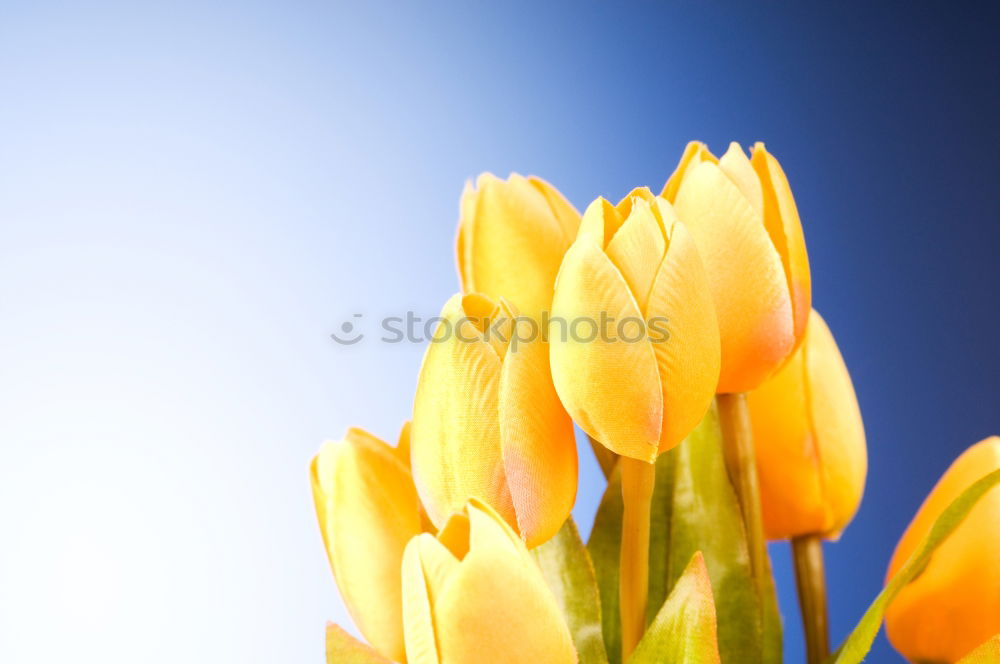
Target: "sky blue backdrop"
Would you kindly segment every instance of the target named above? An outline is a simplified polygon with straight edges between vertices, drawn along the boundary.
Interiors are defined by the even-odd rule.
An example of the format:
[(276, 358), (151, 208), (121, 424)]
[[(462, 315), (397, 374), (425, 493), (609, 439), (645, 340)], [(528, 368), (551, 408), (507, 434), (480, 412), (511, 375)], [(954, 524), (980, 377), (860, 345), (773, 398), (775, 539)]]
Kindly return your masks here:
[[(635, 185), (661, 186), (691, 137), (723, 151), (729, 140), (765, 140), (788, 172), (803, 220), (813, 270), (814, 298), (840, 343), (857, 387), (869, 438), (870, 476), (861, 512), (840, 542), (827, 548), (834, 641), (841, 638), (877, 592), (895, 540), (936, 478), (967, 445), (1000, 430), (1000, 353), (998, 349), (1000, 80), (996, 11), (973, 5), (799, 7), (790, 3), (618, 3), (587, 1), (569, 4), (367, 3), (0, 3), (0, 471), (0, 660), (18, 662), (320, 661), (323, 621), (345, 620), (316, 533), (304, 469), (319, 442), (357, 424), (389, 438), (408, 415), (422, 348), (371, 344), (339, 349), (326, 336), (355, 311), (371, 318), (409, 308), (432, 315), (457, 287), (451, 248), (462, 182), (480, 171), (536, 173), (556, 184), (580, 209), (598, 194), (617, 199)], [(786, 620), (788, 661), (800, 661), (801, 640), (786, 546), (772, 548)], [(577, 516), (587, 528), (601, 486), (589, 456), (583, 466)], [(899, 662), (881, 636), (870, 661)]]

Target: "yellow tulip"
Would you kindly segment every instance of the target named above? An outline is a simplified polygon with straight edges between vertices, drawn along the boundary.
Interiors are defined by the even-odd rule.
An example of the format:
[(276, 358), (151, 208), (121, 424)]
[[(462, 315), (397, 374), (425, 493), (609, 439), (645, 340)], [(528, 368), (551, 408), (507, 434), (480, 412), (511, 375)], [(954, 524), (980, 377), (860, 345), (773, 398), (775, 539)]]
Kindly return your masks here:
[(750, 160), (735, 142), (720, 160), (713, 156), (701, 142), (691, 142), (662, 194), (673, 203), (678, 215), (691, 231), (707, 268), (721, 332), (722, 362), (718, 393), (749, 392), (775, 371), (797, 346), (805, 330), (811, 303), (810, 273), (801, 224), (787, 179), (778, 161), (757, 142)]
[(403, 563), (403, 605), (407, 654), (410, 664), (479, 664), (483, 662), (502, 662), (506, 664), (575, 664), (577, 657), (566, 623), (538, 568), (523, 543), (500, 516), (484, 503), (471, 499), (463, 513), (454, 514), (437, 538), (427, 533), (416, 537), (406, 547)]
[(867, 468), (865, 435), (860, 411), (850, 376), (830, 330), (817, 312), (813, 311), (801, 346), (777, 373), (748, 395), (748, 401), (754, 437), (765, 532), (769, 539), (783, 539), (801, 535), (837, 536), (854, 516), (862, 497)]
[[(321, 531), (335, 579), (348, 610), (361, 632), (376, 650), (395, 661), (405, 662), (401, 597), (401, 563), (405, 546), (410, 539), (423, 531), (420, 507), (410, 472), (399, 451), (363, 430), (351, 428), (342, 441), (325, 443), (311, 463), (310, 470), (313, 497)], [(405, 439), (407, 430), (405, 426), (401, 438)]]
[[(925, 569), (899, 593), (886, 612), (886, 627), (889, 640), (897, 650), (912, 661), (955, 662), (1000, 631), (1000, 487), (995, 487), (982, 497), (960, 524), (933, 554)], [(1000, 467), (1000, 437), (992, 436), (967, 449), (944, 474), (922, 505), (898, 544), (889, 566), (886, 581), (892, 579), (928, 532), (936, 519), (961, 492), (978, 479)]]
[(537, 177), (524, 177), (514, 173), (505, 181), (485, 172), (477, 178), (476, 188), (467, 182), (461, 201), (461, 212), (457, 240), (457, 260), (463, 293), (480, 292), (494, 299), (504, 298), (513, 303), (522, 313), (537, 318), (550, 307), (554, 282), (563, 255), (574, 239), (580, 220), (580, 214), (554, 187)]
[(441, 528), (452, 514), (461, 511), (469, 499), (476, 498), (494, 507), (532, 548), (554, 536), (571, 512), (577, 489), (577, 456), (572, 422), (559, 401), (552, 384), (548, 348), (533, 319), (519, 319), (504, 299), (497, 303), (484, 295), (455, 295), (445, 305), (438, 328), (426, 352), (418, 381), (411, 438), (412, 466), (418, 492), (432, 522)]
[(664, 199), (654, 197), (648, 189), (637, 189), (615, 206), (602, 198), (592, 202), (583, 216), (578, 238), (567, 252), (558, 275), (549, 330), (553, 375), (557, 392), (575, 421), (591, 436), (619, 455), (650, 462), (660, 453), (678, 444), (702, 419), (716, 390), (720, 359), (719, 333), (706, 273), (691, 235)]

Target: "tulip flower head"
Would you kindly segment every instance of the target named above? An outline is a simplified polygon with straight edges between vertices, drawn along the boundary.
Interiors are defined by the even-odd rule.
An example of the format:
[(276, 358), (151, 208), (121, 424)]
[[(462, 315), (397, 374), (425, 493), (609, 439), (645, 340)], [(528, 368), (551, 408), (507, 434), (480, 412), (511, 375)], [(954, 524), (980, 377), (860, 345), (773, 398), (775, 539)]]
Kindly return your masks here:
[(409, 664), (479, 664), (486, 661), (508, 664), (576, 664), (577, 657), (568, 628), (538, 567), (517, 535), (497, 513), (484, 503), (472, 499), (463, 511), (452, 516), (437, 537), (427, 534), (416, 537), (406, 547), (402, 570), (406, 650)]
[(521, 319), (505, 300), (495, 301), (483, 295), (455, 295), (445, 304), (439, 325), (425, 355), (415, 398), (411, 458), (416, 487), (431, 520), (439, 529), (473, 497), (493, 507), (533, 547), (552, 537), (570, 514), (577, 490), (577, 456), (572, 422), (559, 401), (551, 380), (548, 347), (534, 319)]
[[(956, 662), (1000, 631), (1000, 487), (994, 487), (985, 494), (953, 532), (935, 551), (925, 569), (901, 590), (887, 610), (885, 617), (888, 638), (897, 650), (912, 661)], [(1000, 468), (1000, 437), (992, 436), (970, 447), (948, 469), (928, 496), (901, 538), (889, 565), (886, 582), (893, 578), (927, 534), (935, 520), (962, 491), (985, 475)]]
[(706, 266), (720, 327), (722, 361), (718, 393), (749, 392), (776, 370), (799, 344), (805, 329), (811, 305), (810, 272), (801, 225), (789, 185), (778, 161), (758, 142), (750, 160), (735, 142), (719, 160), (700, 142), (691, 142), (661, 194), (674, 204), (677, 214), (690, 229)]
[(720, 357), (719, 334), (707, 276), (692, 237), (665, 199), (654, 197), (648, 189), (637, 189), (615, 206), (600, 197), (586, 209), (576, 241), (567, 252), (557, 279), (549, 329), (553, 375), (558, 394), (575, 421), (591, 436), (616, 453), (651, 463), (660, 452), (676, 446), (697, 424), (708, 409), (718, 381)]
[(778, 372), (749, 394), (748, 401), (754, 436), (765, 532), (769, 540), (815, 534), (836, 538), (852, 518), (862, 498), (867, 468), (865, 433), (857, 400), (848, 371), (834, 339), (824, 320), (813, 309), (802, 345)]
[(475, 188), (468, 182), (461, 198), (461, 213), (457, 241), (457, 262), (463, 293), (480, 292), (494, 299), (504, 298), (514, 303), (521, 313), (538, 319), (550, 306), (554, 283), (563, 255), (574, 239), (580, 220), (580, 214), (556, 189), (542, 179), (513, 174), (505, 181), (486, 172), (478, 177)]
[[(403, 633), (401, 564), (405, 547), (410, 539), (423, 531), (420, 506), (410, 472), (400, 451), (405, 449), (405, 444), (395, 449), (365, 431), (351, 428), (342, 441), (325, 443), (310, 465), (312, 490), (321, 532), (335, 579), (347, 608), (361, 632), (377, 651), (394, 661), (405, 662)], [(405, 441), (407, 428), (400, 437)]]

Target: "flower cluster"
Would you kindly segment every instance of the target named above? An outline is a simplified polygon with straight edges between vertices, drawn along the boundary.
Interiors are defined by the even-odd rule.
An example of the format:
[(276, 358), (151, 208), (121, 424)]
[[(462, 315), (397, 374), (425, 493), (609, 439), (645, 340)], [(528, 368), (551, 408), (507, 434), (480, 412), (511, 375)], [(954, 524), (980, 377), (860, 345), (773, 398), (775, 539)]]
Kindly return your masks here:
[[(792, 540), (809, 663), (861, 661), (885, 613), (890, 641), (910, 660), (956, 662), (983, 644), (975, 657), (996, 649), (1000, 620), (1000, 437), (976, 444), (947, 472), (904, 534), (889, 567), (886, 589), (838, 651), (829, 655), (821, 542), (838, 538), (861, 503), (867, 469), (865, 432), (850, 376), (830, 329), (812, 306), (810, 269), (799, 215), (784, 169), (760, 142), (748, 154), (735, 142), (718, 158), (703, 143), (691, 142), (660, 193), (638, 187), (616, 204), (598, 197), (580, 214), (553, 186), (536, 177), (480, 175), (462, 194), (456, 252), (461, 291), (446, 301), (420, 371), (411, 419), (393, 446), (358, 428), (322, 448), (310, 467), (316, 512), (336, 583), (366, 645), (332, 624), (327, 633), (327, 661), (426, 664), (531, 663), (778, 662), (782, 636), (765, 540)], [(584, 545), (570, 517), (579, 485), (575, 425), (585, 433), (608, 480), (589, 544)], [(566, 334), (565, 321), (618, 321), (617, 334)], [(628, 334), (621, 321), (637, 321), (639, 334)]]

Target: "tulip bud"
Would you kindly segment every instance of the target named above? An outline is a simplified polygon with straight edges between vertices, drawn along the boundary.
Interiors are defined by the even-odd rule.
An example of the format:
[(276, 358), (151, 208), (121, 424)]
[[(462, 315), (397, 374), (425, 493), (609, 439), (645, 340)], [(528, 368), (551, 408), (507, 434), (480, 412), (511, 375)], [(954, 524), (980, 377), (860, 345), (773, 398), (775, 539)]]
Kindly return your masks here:
[(559, 396), (575, 421), (592, 437), (619, 454), (651, 463), (659, 453), (675, 446), (698, 424), (710, 405), (718, 379), (720, 356), (718, 328), (706, 273), (691, 235), (664, 199), (655, 197), (646, 189), (637, 189), (615, 206), (602, 198), (593, 202), (585, 212), (577, 239), (567, 252), (557, 280), (549, 331), (554, 382)]
[(836, 538), (854, 516), (862, 497), (867, 467), (865, 435), (859, 407), (848, 371), (830, 330), (815, 309), (811, 314), (802, 344), (779, 371), (747, 396), (752, 423), (765, 532), (769, 540), (815, 534)]
[[(925, 569), (900, 591), (887, 610), (885, 617), (888, 638), (895, 648), (911, 661), (955, 662), (1000, 631), (1000, 485), (988, 491), (975, 505), (965, 518), (934, 552)], [(949, 504), (974, 482), (989, 473), (1000, 468), (1000, 437), (992, 436), (970, 447), (951, 465), (925, 500), (899, 542), (890, 563), (886, 578), (887, 583), (897, 573), (930, 530), (932, 525)]]
[(422, 532), (420, 506), (409, 470), (389, 445), (364, 431), (351, 428), (342, 441), (325, 443), (310, 465), (313, 495), (321, 532), (335, 579), (347, 608), (361, 632), (376, 650), (394, 661), (405, 662), (401, 600), (401, 563), (405, 546), (412, 537)]
[(534, 319), (520, 318), (503, 299), (499, 304), (480, 294), (452, 296), (442, 311), (440, 323), (427, 350), (419, 376), (411, 436), (413, 472), (418, 492), (432, 522), (440, 528), (473, 497), (492, 506), (533, 547), (554, 536), (571, 512), (577, 490), (577, 460), (573, 425), (555, 393), (550, 373), (548, 348)]
[(555, 188), (539, 178), (513, 174), (505, 181), (486, 172), (478, 177), (475, 189), (467, 182), (461, 201), (461, 213), (457, 241), (457, 260), (463, 293), (480, 292), (494, 299), (505, 298), (515, 304), (520, 312), (538, 319), (543, 311), (548, 311), (551, 302), (553, 286), (563, 255), (574, 239), (580, 220), (580, 214)]
[(720, 326), (722, 359), (718, 393), (737, 393), (753, 389), (781, 365), (802, 339), (811, 304), (810, 273), (801, 225), (788, 182), (777, 160), (758, 142), (750, 160), (735, 142), (721, 159), (716, 159), (701, 142), (689, 144), (676, 170), (664, 187), (663, 196), (674, 203), (678, 215), (691, 231), (706, 266)]
[(471, 499), (463, 513), (454, 514), (437, 538), (428, 534), (418, 536), (407, 545), (403, 562), (403, 605), (407, 654), (410, 664), (479, 664), (486, 661), (508, 664), (576, 664), (577, 657), (567, 626), (540, 571), (523, 544), (500, 516), (485, 504)]

